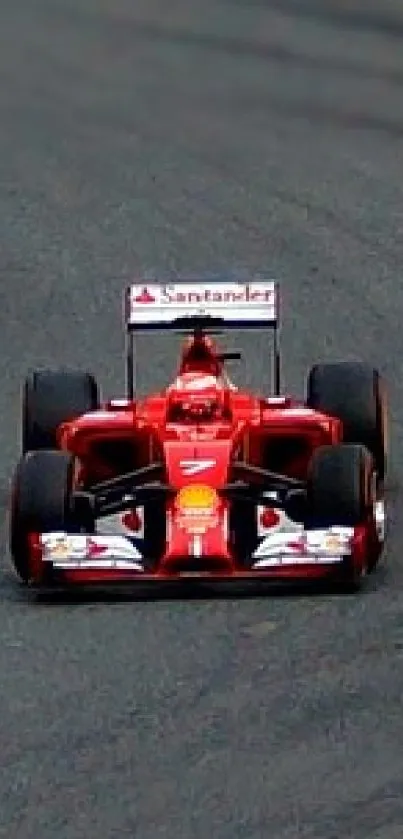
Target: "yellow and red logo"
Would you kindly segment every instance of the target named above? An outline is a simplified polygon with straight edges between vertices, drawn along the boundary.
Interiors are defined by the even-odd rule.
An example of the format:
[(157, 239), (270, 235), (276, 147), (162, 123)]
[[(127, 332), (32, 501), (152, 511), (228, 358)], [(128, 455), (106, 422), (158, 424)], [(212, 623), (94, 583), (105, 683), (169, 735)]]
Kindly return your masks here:
[(176, 508), (178, 515), (180, 525), (192, 533), (203, 533), (209, 528), (215, 525), (217, 521), (217, 511), (219, 500), (217, 493), (212, 487), (202, 484), (190, 484), (180, 489), (176, 499)]

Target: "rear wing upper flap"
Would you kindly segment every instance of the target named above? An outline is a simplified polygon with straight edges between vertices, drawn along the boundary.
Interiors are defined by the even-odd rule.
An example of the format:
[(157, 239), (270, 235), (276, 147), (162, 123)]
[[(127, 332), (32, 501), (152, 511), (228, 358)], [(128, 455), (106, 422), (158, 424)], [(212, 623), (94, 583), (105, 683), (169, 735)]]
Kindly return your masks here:
[(277, 328), (279, 321), (279, 286), (277, 281), (269, 279), (254, 279), (246, 281), (231, 280), (163, 282), (151, 281), (136, 282), (127, 287), (125, 293), (125, 326), (128, 331), (173, 330), (185, 328), (205, 328), (218, 326), (223, 329), (248, 329)]

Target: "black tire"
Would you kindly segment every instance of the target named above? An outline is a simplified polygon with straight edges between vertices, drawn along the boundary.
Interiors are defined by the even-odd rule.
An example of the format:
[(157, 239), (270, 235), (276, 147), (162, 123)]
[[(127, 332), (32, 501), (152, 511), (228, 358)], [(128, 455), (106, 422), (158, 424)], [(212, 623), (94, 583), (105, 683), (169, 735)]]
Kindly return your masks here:
[(308, 509), (317, 526), (324, 527), (333, 525), (348, 526), (355, 526), (364, 522), (374, 502), (373, 494), (374, 468), (373, 458), (364, 446), (352, 444), (338, 444), (340, 445), (318, 447), (314, 452), (309, 465), (307, 486), (308, 496)]
[(71, 529), (73, 523), (70, 512), (70, 502), (74, 473), (74, 457), (66, 452), (42, 450), (23, 455), (19, 462), (13, 479), (10, 516), (10, 552), (16, 572), (24, 582), (29, 582), (29, 557), (27, 537), (30, 532), (62, 531)]
[[(308, 500), (308, 526), (327, 528), (333, 525), (353, 527), (366, 522), (373, 513), (375, 499), (374, 462), (371, 454), (364, 446), (352, 444), (341, 444), (333, 446), (322, 446), (314, 452), (309, 466), (307, 486)], [(354, 592), (359, 588), (362, 577), (349, 559), (343, 566), (340, 582)], [(370, 556), (368, 558), (366, 574), (375, 566)]]
[(63, 370), (43, 370), (35, 371), (28, 376), (24, 384), (23, 393), (22, 442), (22, 452), (57, 448), (56, 433), (60, 424), (99, 407), (100, 401), (98, 386), (93, 376), (85, 371)]
[(309, 373), (307, 385), (307, 405), (314, 409), (339, 418), (344, 426), (344, 442), (364, 445), (373, 454), (379, 483), (384, 482), (387, 465), (387, 450), (388, 440), (386, 392), (384, 383), (378, 371), (366, 363), (348, 361), (315, 365)]

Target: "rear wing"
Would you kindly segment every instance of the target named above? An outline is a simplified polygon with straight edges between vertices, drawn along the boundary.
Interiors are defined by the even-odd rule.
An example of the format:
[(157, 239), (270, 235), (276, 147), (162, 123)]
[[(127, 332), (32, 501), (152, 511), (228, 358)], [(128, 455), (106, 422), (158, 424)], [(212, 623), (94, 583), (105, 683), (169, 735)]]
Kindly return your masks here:
[(261, 329), (265, 327), (276, 328), (278, 321), (278, 285), (274, 280), (230, 281), (213, 281), (185, 282), (166, 284), (152, 282), (145, 284), (132, 284), (126, 291), (125, 319), (127, 329), (139, 331), (152, 330), (174, 330), (187, 326), (191, 329), (198, 326), (207, 328), (216, 324), (225, 329)]
[(145, 281), (134, 283), (126, 288), (124, 312), (127, 341), (127, 378), (128, 398), (134, 398), (135, 385), (134, 350), (134, 333), (151, 331), (206, 330), (212, 329), (226, 330), (255, 330), (270, 329), (274, 335), (274, 387), (276, 395), (280, 393), (280, 358), (278, 334), (279, 330), (279, 287), (277, 281), (269, 279), (233, 280), (201, 280), (170, 282)]

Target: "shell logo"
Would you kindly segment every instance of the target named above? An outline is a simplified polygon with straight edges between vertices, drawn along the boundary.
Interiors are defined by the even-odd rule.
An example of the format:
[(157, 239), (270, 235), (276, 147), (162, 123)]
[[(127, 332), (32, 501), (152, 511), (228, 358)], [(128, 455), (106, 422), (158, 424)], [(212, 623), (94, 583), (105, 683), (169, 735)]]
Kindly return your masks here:
[(191, 484), (182, 488), (179, 492), (176, 501), (176, 505), (179, 515), (180, 524), (190, 532), (201, 533), (216, 523), (216, 512), (218, 504), (218, 497), (216, 492), (211, 486), (200, 484)]
[(183, 510), (205, 509), (212, 510), (216, 506), (217, 500), (217, 493), (212, 487), (202, 484), (191, 484), (182, 488), (179, 492), (177, 498), (177, 505), (179, 509)]

